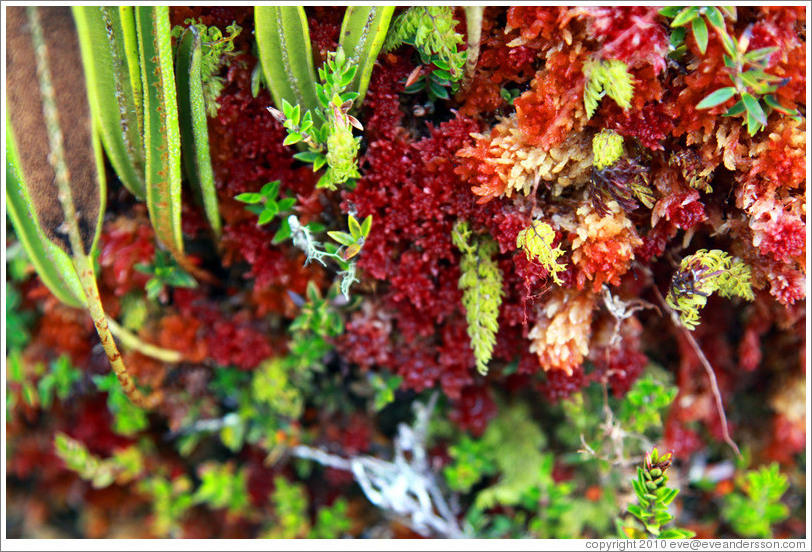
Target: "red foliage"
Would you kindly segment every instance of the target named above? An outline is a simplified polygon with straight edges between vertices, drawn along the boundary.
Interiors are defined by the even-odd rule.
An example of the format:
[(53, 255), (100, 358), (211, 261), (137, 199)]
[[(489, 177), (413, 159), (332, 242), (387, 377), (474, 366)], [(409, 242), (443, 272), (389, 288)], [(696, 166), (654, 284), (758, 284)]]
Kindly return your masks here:
[(227, 366), (232, 365), (244, 370), (249, 370), (254, 368), (262, 361), (270, 357), (274, 352), (264, 333), (244, 323), (222, 320), (206, 335), (205, 339), (211, 358), (220, 365)]
[(669, 49), (669, 38), (665, 27), (661, 22), (658, 14), (659, 8), (654, 6), (608, 6), (586, 8), (587, 18), (587, 30), (590, 38), (598, 39), (601, 43), (599, 54), (603, 59), (616, 59), (622, 61), (631, 67), (647, 64), (653, 67), (655, 73), (659, 74), (666, 66), (665, 56)]
[(463, 389), (459, 399), (453, 401), (449, 417), (460, 429), (469, 431), (475, 437), (482, 436), (488, 424), (498, 413), (498, 409), (486, 387), (478, 386), (468, 386)]
[(121, 296), (134, 289), (143, 290), (150, 276), (135, 270), (135, 265), (139, 263), (150, 265), (154, 259), (155, 246), (153, 229), (146, 219), (142, 205), (135, 209), (142, 216), (134, 218), (131, 216), (119, 218), (104, 225), (99, 244), (100, 255), (99, 260), (101, 268), (100, 272), (103, 284), (114, 292), (116, 296)]
[(577, 392), (588, 384), (589, 380), (581, 365), (572, 369), (572, 374), (569, 376), (565, 370), (552, 370), (545, 372), (545, 381), (537, 386), (539, 390), (550, 402), (557, 402), (568, 397)]
[(586, 51), (575, 49), (565, 49), (554, 53), (548, 58), (544, 69), (537, 74), (531, 84), (531, 89), (515, 100), (519, 128), (527, 137), (528, 144), (537, 144), (547, 150), (562, 142), (570, 131), (582, 129), (584, 124), (583, 107), (583, 95), (585, 79), (581, 69), (586, 56)]

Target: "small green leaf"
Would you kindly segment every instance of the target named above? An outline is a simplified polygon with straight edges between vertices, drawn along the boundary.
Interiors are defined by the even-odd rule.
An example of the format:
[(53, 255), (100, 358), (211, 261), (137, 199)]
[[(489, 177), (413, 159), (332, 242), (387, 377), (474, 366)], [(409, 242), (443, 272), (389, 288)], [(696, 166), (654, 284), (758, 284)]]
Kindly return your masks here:
[(307, 151), (309, 152), (301, 152), (296, 154), (295, 153), (293, 157), (298, 160), (307, 163), (314, 163), (315, 161), (321, 154), (317, 152)]
[(278, 208), (276, 203), (271, 202), (266, 205), (264, 210), (259, 217), (258, 221), (258, 225), (261, 226), (271, 222), (278, 212)]
[(448, 100), (450, 96), (449, 95), (448, 90), (441, 85), (436, 82), (437, 81), (432, 80), (429, 85), (429, 89), (434, 96), (439, 99)]
[(283, 142), (283, 146), (289, 146), (297, 143), (302, 141), (303, 137), (300, 133), (295, 132), (288, 135)]
[(347, 233), (339, 231), (329, 231), (328, 234), (332, 239), (341, 244), (345, 246), (349, 246), (355, 243), (356, 241), (353, 236)]
[(674, 29), (670, 37), (670, 42), (671, 46), (675, 48), (683, 43), (687, 30), (685, 27), (679, 27)]
[(726, 87), (717, 90), (705, 97), (696, 107), (698, 109), (706, 109), (714, 107), (725, 102), (735, 95), (736, 91), (735, 87)]
[(692, 21), (692, 28), (693, 34), (701, 54), (705, 54), (708, 41), (708, 30), (703, 18), (698, 17)]
[(269, 200), (273, 200), (277, 197), (280, 185), (280, 181), (276, 180), (265, 184), (260, 190), (260, 194)]
[(680, 11), (671, 23), (671, 27), (678, 27), (686, 24), (692, 21), (699, 16), (699, 8), (695, 7), (687, 7)]
[(373, 218), (371, 214), (364, 219), (361, 228), (362, 235), (366, 238), (369, 234), (371, 229), (372, 220)]
[(279, 212), (283, 212), (288, 210), (295, 204), (296, 200), (295, 198), (285, 198), (280, 200), (277, 204), (278, 206)]
[(750, 114), (762, 125), (766, 126), (767, 122), (766, 117), (758, 101), (755, 97), (748, 93), (742, 93), (742, 100), (749, 114)]
[(317, 171), (325, 165), (327, 160), (325, 156), (323, 154), (319, 154), (318, 153), (319, 157), (317, 157), (313, 163), (313, 172)]
[(745, 111), (745, 107), (744, 102), (740, 100), (740, 101), (733, 105), (723, 116), (733, 116), (741, 114)]
[(272, 239), (272, 244), (277, 244), (282, 242), (290, 237), (291, 231), (287, 218), (283, 218), (280, 228), (275, 234)]
[(726, 33), (721, 33), (720, 35), (722, 40), (723, 46), (730, 57), (735, 57), (738, 49), (735, 41)]
[(256, 193), (242, 193), (234, 197), (236, 200), (244, 203), (251, 204), (255, 204), (260, 203), (263, 199), (263, 195)]
[(712, 26), (717, 28), (723, 30), (725, 29), (725, 25), (723, 15), (719, 9), (715, 7), (711, 6), (705, 8), (705, 14)]
[(349, 214), (348, 219), (348, 224), (349, 230), (355, 242), (361, 237), (363, 233), (360, 225), (355, 217)]

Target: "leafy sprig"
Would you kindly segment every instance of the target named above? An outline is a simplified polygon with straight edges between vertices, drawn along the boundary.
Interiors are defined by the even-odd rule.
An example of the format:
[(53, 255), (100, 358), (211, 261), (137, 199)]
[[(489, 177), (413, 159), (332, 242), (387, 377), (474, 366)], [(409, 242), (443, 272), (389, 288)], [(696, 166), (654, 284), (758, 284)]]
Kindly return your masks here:
[(679, 489), (667, 487), (668, 479), (667, 473), (672, 461), (672, 453), (660, 455), (656, 447), (646, 455), (644, 466), (637, 469), (637, 478), (632, 481), (638, 503), (628, 505), (628, 511), (639, 523), (632, 522), (620, 527), (622, 537), (627, 538), (646, 538), (650, 535), (659, 539), (679, 539), (692, 538), (696, 534), (692, 531), (676, 527), (662, 528), (675, 518), (668, 511), (668, 506), (678, 495)]
[[(295, 198), (286, 198), (278, 199), (280, 185), (280, 181), (276, 180), (268, 183), (263, 186), (259, 192), (251, 192), (238, 194), (235, 198), (238, 201), (248, 204), (246, 210), (258, 215), (257, 225), (262, 226), (270, 223), (277, 214), (284, 213), (290, 210), (296, 202)], [(277, 232), (273, 239), (274, 243), (281, 241), (287, 237), (283, 228)], [(287, 229), (287, 235), (289, 235), (289, 226)]]
[(306, 253), (306, 264), (314, 260), (326, 267), (326, 260), (330, 259), (336, 263), (340, 269), (341, 283), (341, 292), (349, 299), (349, 289), (353, 282), (357, 282), (355, 261), (349, 261), (359, 253), (371, 229), (372, 219), (371, 215), (366, 218), (363, 223), (359, 223), (352, 215), (348, 215), (349, 234), (342, 232), (330, 232), (331, 236), (338, 244), (331, 243), (323, 244), (316, 240), (311, 229), (301, 224), (295, 215), (291, 215), (287, 219), (294, 245)]
[[(674, 18), (670, 25), (679, 29), (685, 29), (690, 24), (700, 52), (705, 53), (708, 41), (708, 30), (706, 20), (719, 36), (724, 49), (723, 60), (732, 85), (718, 89), (709, 94), (696, 105), (697, 109), (709, 109), (723, 104), (737, 95), (740, 99), (725, 112), (725, 116), (743, 115), (750, 136), (754, 135), (767, 125), (767, 118), (774, 109), (800, 122), (801, 116), (799, 110), (791, 110), (781, 105), (774, 93), (778, 88), (787, 84), (789, 79), (766, 73), (770, 58), (777, 48), (764, 48), (748, 51), (752, 32), (752, 25), (747, 27), (737, 41), (727, 33), (725, 17), (735, 20), (735, 8), (697, 7), (678, 7), (672, 6), (661, 10), (660, 14)], [(684, 37), (685, 30), (676, 38)]]
[(301, 142), (307, 145), (308, 150), (293, 155), (297, 160), (313, 164), (313, 170), (317, 171), (326, 165), (327, 169), (319, 179), (316, 187), (334, 190), (339, 185), (358, 178), (357, 156), (361, 139), (353, 136), (352, 127), (363, 131), (363, 126), (350, 112), (359, 93), (346, 91), (355, 77), (357, 69), (344, 53), (340, 47), (337, 52), (330, 54), (324, 66), (317, 71), (322, 83), (315, 83), (315, 94), (319, 105), (315, 111), (307, 110), (303, 113), (299, 105), (294, 106), (283, 99), (281, 103), (282, 111), (268, 106), (269, 112), (285, 126), (288, 135), (282, 144), (293, 145)]
[(591, 118), (594, 114), (601, 99), (606, 95), (613, 99), (624, 110), (631, 107), (631, 101), (634, 91), (634, 85), (632, 77), (628, 71), (628, 67), (624, 62), (617, 60), (591, 60), (583, 64), (582, 71), (586, 78), (584, 93), (584, 101), (587, 117)]
[(725, 496), (722, 516), (733, 528), (739, 535), (749, 538), (773, 538), (772, 526), (786, 519), (789, 515), (789, 508), (779, 501), (790, 486), (787, 477), (780, 473), (778, 463), (773, 463), (769, 467), (764, 466), (757, 470), (750, 471), (738, 480), (738, 490)]
[[(426, 90), (431, 100), (450, 99), (448, 89), (455, 93), (458, 89), (467, 57), (467, 51), (460, 51), (460, 46), (465, 43), (463, 36), (455, 30), (458, 22), (454, 19), (453, 8), (446, 6), (414, 6), (399, 15), (392, 24), (383, 47), (383, 51), (389, 51), (403, 44), (409, 44), (417, 50), (423, 64), (435, 67), (430, 71), (425, 71), (419, 66), (408, 80), (405, 92), (412, 93)], [(425, 73), (425, 78), (419, 79), (421, 73)]]

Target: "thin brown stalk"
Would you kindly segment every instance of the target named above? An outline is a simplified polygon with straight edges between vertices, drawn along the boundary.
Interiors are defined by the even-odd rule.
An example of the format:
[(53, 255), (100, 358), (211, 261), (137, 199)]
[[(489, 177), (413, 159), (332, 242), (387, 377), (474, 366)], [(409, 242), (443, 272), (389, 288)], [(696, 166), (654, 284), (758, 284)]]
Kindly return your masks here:
[(734, 450), (737, 456), (742, 456), (739, 448), (733, 440), (729, 433), (727, 420), (720, 392), (714, 370), (692, 333), (682, 325), (676, 312), (668, 306), (664, 298), (655, 284), (653, 276), (651, 272), (647, 267), (642, 269), (648, 274), (652, 288), (664, 310), (669, 313), (672, 323), (681, 331), (683, 335), (688, 341), (705, 370), (710, 382), (712, 392), (715, 400), (717, 411), (722, 423), (723, 438), (728, 445)]

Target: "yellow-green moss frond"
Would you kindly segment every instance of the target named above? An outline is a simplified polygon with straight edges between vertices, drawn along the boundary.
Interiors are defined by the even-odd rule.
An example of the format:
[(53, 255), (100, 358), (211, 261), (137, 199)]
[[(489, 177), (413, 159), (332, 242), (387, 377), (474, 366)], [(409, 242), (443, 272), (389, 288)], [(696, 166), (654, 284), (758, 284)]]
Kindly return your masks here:
[(467, 221), (458, 221), (453, 228), (452, 237), (453, 243), (462, 252), (459, 288), (464, 292), (462, 301), (466, 312), (468, 331), (478, 370), (483, 375), (487, 373), (498, 329), (498, 315), (504, 292), (502, 286), (503, 278), (495, 258), (498, 246), (491, 238), (483, 237), (479, 239), (472, 237)]
[(552, 277), (555, 283), (560, 285), (564, 282), (557, 276), (557, 273), (565, 270), (566, 266), (558, 263), (557, 259), (564, 253), (558, 245), (553, 249), (552, 244), (555, 238), (555, 232), (549, 224), (539, 221), (533, 221), (530, 226), (521, 231), (517, 238), (517, 247), (522, 248), (524, 250), (528, 260), (536, 260), (544, 266)]
[(700, 250), (683, 260), (677, 273), (673, 276), (670, 289), (666, 297), (666, 303), (673, 309), (679, 312), (681, 324), (692, 331), (699, 323), (699, 312), (705, 305), (708, 298), (714, 291), (727, 298), (737, 296), (752, 301), (754, 297), (750, 281), (751, 269), (742, 260), (732, 257), (722, 250)]
[(613, 165), (623, 154), (623, 137), (615, 131), (606, 129), (594, 136), (592, 143), (593, 149), (594, 165), (598, 170)]
[(634, 89), (632, 78), (625, 63), (617, 60), (610, 60), (603, 63), (605, 69), (604, 84), (604, 88), (608, 96), (614, 100), (621, 108), (626, 109), (631, 108), (631, 99), (633, 95)]
[(631, 100), (634, 90), (633, 80), (626, 64), (618, 60), (612, 60), (598, 61), (592, 60), (583, 65), (582, 71), (586, 78), (584, 93), (584, 101), (587, 117), (591, 118), (597, 108), (598, 104), (603, 96), (607, 95), (615, 101), (622, 109), (628, 109), (631, 105)]

